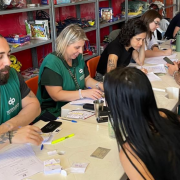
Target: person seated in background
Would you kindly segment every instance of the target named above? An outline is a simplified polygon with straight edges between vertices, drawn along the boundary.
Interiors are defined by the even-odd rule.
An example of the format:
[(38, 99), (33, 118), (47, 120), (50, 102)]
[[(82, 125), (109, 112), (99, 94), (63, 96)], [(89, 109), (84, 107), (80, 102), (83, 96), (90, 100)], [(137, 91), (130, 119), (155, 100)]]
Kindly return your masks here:
[(174, 16), (172, 20), (171, 20), (169, 25), (166, 31), (165, 36), (167, 39), (173, 39), (177, 36), (176, 35), (180, 28), (180, 11), (175, 17)]
[(168, 68), (168, 72), (172, 77), (173, 75), (173, 77), (178, 85), (180, 85), (180, 70), (179, 72), (180, 65), (180, 61), (176, 62), (174, 60), (173, 64), (174, 62), (174, 65), (170, 64), (167, 64)]
[(120, 30), (118, 37), (109, 44), (108, 45), (105, 49), (101, 55), (97, 68), (97, 71), (95, 79), (99, 81), (102, 81), (104, 75), (117, 67), (121, 66), (123, 67), (127, 66), (130, 62), (131, 58), (133, 58), (137, 64), (141, 65), (141, 67), (144, 63), (145, 57), (145, 41), (147, 29), (146, 27), (141, 20), (137, 19), (136, 20), (132, 19), (134, 20), (130, 20), (126, 23), (124, 25)]
[[(56, 51), (47, 55), (40, 67), (39, 80), (37, 96), (40, 102), (42, 110), (42, 113), (39, 119), (45, 120), (46, 121), (56, 119), (60, 115), (61, 107), (67, 103), (67, 102), (72, 101), (79, 99), (86, 98), (98, 99), (102, 97), (103, 84), (97, 81), (90, 77), (89, 73), (82, 54), (84, 46), (86, 40), (88, 40), (84, 31), (78, 25), (72, 24), (62, 30), (56, 41)], [(86, 86), (89, 89), (85, 89)]]
[(166, 50), (160, 50), (158, 44), (158, 43), (154, 36), (154, 31), (160, 26), (160, 22), (162, 18), (162, 17), (157, 11), (153, 10), (148, 10), (142, 15), (140, 19), (143, 21), (146, 26), (148, 30), (146, 38), (145, 55), (145, 57), (152, 57), (163, 56), (167, 56), (172, 54), (172, 49), (170, 48)]
[(180, 172), (179, 173), (180, 165), (180, 155), (179, 151), (180, 147), (180, 123), (177, 114), (165, 109), (158, 109), (151, 84), (147, 77), (143, 72), (136, 68), (130, 67), (123, 68), (118, 68), (105, 75), (104, 82), (105, 99), (110, 110), (111, 118), (109, 118), (113, 127), (120, 152), (119, 154), (121, 163), (126, 173), (130, 180), (179, 180)]
[[(42, 138), (38, 133), (42, 131), (38, 128), (33, 126), (30, 127), (26, 125), (30, 124), (40, 113), (40, 105), (35, 95), (30, 90), (27, 86), (22, 76), (14, 69), (9, 67), (11, 63), (10, 58), (10, 49), (8, 44), (5, 38), (0, 35), (0, 100), (1, 98), (0, 105), (0, 149), (8, 139), (5, 140), (7, 133), (14, 134), (14, 136), (12, 139), (12, 143), (32, 143), (38, 145), (42, 142)], [(17, 129), (17, 132), (12, 132)]]

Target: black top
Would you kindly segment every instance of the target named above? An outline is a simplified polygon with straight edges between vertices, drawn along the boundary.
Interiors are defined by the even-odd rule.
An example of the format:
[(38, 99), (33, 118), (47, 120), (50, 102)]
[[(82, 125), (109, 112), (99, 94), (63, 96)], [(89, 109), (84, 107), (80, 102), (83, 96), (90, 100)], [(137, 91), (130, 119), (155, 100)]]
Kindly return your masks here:
[(168, 38), (166, 39), (173, 39), (173, 33), (176, 26), (179, 27), (180, 27), (180, 13), (178, 13), (170, 22), (170, 23), (166, 31), (165, 36), (166, 37)]
[(128, 65), (129, 64), (132, 57), (132, 53), (134, 49), (132, 47), (127, 51), (124, 46), (125, 45), (120, 44), (119, 39), (118, 37), (110, 43), (105, 49), (101, 55), (97, 68), (97, 72), (103, 75), (107, 72), (107, 67), (108, 57), (110, 54), (114, 54), (118, 56), (117, 67), (121, 66), (124, 67)]
[(28, 94), (29, 94), (30, 90), (26, 83), (25, 83), (24, 79), (21, 74), (16, 71), (19, 79), (20, 85), (21, 99), (25, 98)]

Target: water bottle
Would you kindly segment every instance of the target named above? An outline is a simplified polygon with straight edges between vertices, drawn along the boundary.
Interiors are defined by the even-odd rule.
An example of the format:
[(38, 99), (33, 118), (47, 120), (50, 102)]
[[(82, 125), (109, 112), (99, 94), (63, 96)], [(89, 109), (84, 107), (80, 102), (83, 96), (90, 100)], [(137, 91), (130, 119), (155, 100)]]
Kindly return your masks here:
[(176, 40), (176, 51), (179, 52), (180, 52), (180, 29), (177, 33)]

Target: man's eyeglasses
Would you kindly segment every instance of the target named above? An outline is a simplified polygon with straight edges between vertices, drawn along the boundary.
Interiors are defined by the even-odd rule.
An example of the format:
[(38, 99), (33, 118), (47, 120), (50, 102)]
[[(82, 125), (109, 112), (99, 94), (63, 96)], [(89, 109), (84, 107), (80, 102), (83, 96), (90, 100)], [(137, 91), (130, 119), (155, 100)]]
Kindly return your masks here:
[(160, 26), (160, 22), (154, 21), (154, 22), (156, 26)]

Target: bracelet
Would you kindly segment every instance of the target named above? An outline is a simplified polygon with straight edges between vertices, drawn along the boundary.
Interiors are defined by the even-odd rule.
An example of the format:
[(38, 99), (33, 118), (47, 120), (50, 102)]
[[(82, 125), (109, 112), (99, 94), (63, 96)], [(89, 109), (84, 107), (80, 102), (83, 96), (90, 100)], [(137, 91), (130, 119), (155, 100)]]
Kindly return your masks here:
[(99, 84), (102, 82), (97, 82), (95, 85), (96, 88), (100, 90)]
[(83, 99), (83, 97), (81, 93), (81, 89), (79, 89), (79, 95), (80, 99)]
[(11, 131), (8, 131), (9, 139), (9, 143), (12, 144), (12, 138)]
[(174, 79), (175, 74), (179, 71), (174, 71), (173, 75), (172, 75)]

